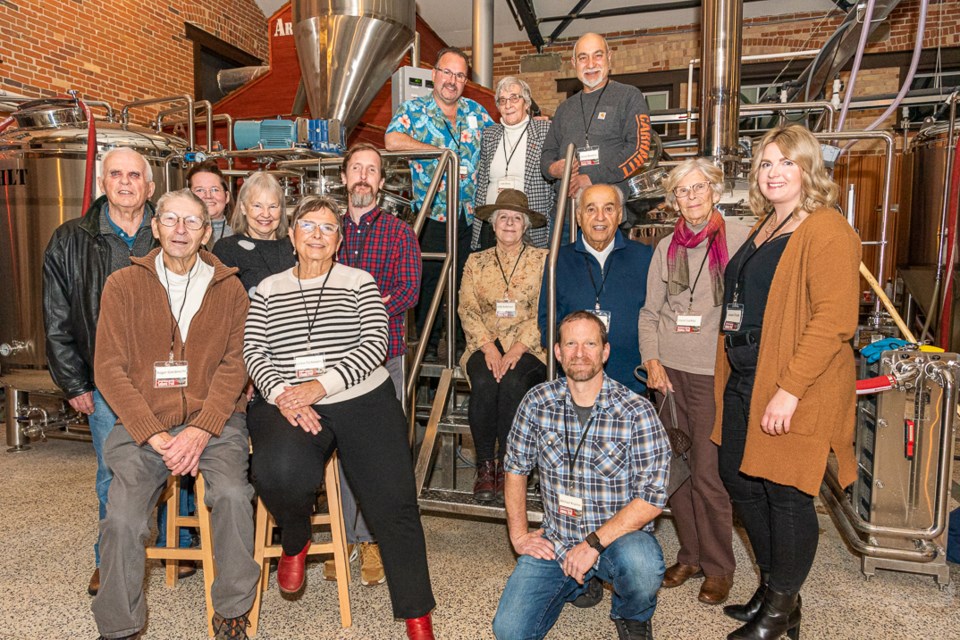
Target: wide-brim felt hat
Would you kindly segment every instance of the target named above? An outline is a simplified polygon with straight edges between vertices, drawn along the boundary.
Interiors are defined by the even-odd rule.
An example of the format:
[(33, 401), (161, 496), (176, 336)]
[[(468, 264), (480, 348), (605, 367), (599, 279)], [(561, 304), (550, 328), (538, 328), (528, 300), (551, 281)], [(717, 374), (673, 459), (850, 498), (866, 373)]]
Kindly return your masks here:
[(488, 221), (495, 211), (503, 209), (519, 212), (528, 215), (532, 228), (542, 227), (547, 224), (547, 218), (542, 214), (528, 208), (528, 200), (525, 194), (521, 191), (513, 189), (505, 189), (499, 193), (495, 204), (482, 206), (477, 209), (475, 213), (475, 217), (483, 221)]

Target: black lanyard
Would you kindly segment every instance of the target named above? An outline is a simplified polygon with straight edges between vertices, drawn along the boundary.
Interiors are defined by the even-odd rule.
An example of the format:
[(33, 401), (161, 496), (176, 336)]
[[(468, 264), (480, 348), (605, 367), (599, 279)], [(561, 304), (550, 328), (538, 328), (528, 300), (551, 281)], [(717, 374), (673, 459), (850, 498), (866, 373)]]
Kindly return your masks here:
[(508, 156), (507, 151), (508, 142), (507, 135), (507, 129), (505, 125), (503, 135), (503, 145), (506, 164), (506, 169), (505, 174), (509, 175), (509, 165), (512, 158), (527, 132), (532, 121), (528, 119), (527, 124), (521, 133), (516, 143)]
[(690, 300), (688, 310), (692, 308), (695, 289), (702, 273), (703, 268), (709, 256), (709, 251), (716, 236), (716, 233), (710, 237), (705, 254), (700, 266), (696, 277), (690, 289)]
[(298, 265), (297, 282), (301, 297), (308, 319), (308, 350), (312, 350), (312, 331), (319, 313), (320, 306), (322, 298), (327, 282), (331, 275), (336, 263), (332, 263), (330, 268), (322, 284), (312, 318), (310, 313), (304, 293), (300, 276), (300, 268)]
[[(585, 145), (589, 147), (589, 131), (592, 125), (593, 120), (606, 89), (609, 84), (609, 82), (604, 85), (601, 91), (589, 120), (584, 119), (585, 139)], [(583, 92), (581, 92), (580, 97), (582, 117), (586, 116), (583, 104)]]
[(457, 130), (455, 134), (448, 118), (443, 114), (443, 120), (447, 130), (451, 137), (453, 137), (458, 151), (458, 156), (461, 149), (461, 145), (460, 141), (462, 130), (462, 126), (458, 118), (457, 126)]
[(759, 233), (775, 215), (775, 212), (769, 214), (762, 224), (749, 236), (744, 246), (747, 247), (748, 251), (741, 255), (736, 268), (735, 286), (732, 301), (735, 305), (738, 301), (739, 293), (741, 286), (741, 278), (743, 269), (753, 256), (783, 228), (792, 219), (792, 213), (785, 218), (761, 244), (749, 252), (749, 248), (753, 246), (753, 241)]
[[(173, 305), (167, 269), (163, 261), (162, 252), (160, 256), (164, 272), (164, 278), (167, 286), (166, 289), (171, 316), (174, 322), (171, 334), (169, 353), (169, 360), (173, 362), (175, 337), (188, 295), (192, 272), (197, 266), (196, 264), (187, 271), (187, 280), (183, 299), (176, 317), (173, 316)], [(200, 260), (198, 255), (195, 260)]]
[[(600, 309), (599, 299), (604, 289), (606, 280), (612, 270), (612, 263), (608, 264), (609, 268), (604, 272), (604, 266), (600, 267), (603, 274), (603, 278), (599, 289), (598, 290), (592, 273), (592, 269), (586, 256), (583, 256), (584, 261), (593, 287), (595, 292), (595, 300), (596, 310)], [(610, 255), (606, 257), (608, 262), (612, 256), (612, 251)]]
[(506, 286), (505, 296), (508, 295), (511, 286), (512, 280), (523, 254), (526, 248), (526, 244), (523, 244), (516, 261), (511, 272), (509, 280), (506, 275), (499, 257), (499, 253), (495, 247), (495, 257), (502, 276)]
[[(571, 460), (570, 472), (572, 478), (575, 477), (576, 464), (579, 458), (582, 447), (593, 424), (592, 415), (587, 421), (574, 453), (570, 456), (570, 447), (569, 434), (570, 432), (567, 421), (567, 407), (563, 406), (564, 426), (564, 444), (565, 452)], [(569, 401), (573, 403), (572, 396)]]

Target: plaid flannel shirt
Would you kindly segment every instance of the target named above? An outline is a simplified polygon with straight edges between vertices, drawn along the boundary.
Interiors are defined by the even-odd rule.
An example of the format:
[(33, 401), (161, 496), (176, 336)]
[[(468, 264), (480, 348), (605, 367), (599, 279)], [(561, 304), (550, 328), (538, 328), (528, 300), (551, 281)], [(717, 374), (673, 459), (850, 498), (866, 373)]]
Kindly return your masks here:
[[(665, 431), (651, 403), (604, 374), (603, 384), (587, 424), (589, 428), (576, 462), (576, 469), (571, 469), (571, 462), (583, 432), (568, 392), (567, 379), (563, 378), (537, 385), (528, 392), (520, 405), (509, 436), (504, 468), (507, 473), (529, 475), (535, 466), (540, 468), (540, 485), (544, 508), (543, 528), (545, 537), (553, 542), (558, 562), (562, 563), (565, 554), (637, 497), (657, 508), (665, 506), (671, 449)], [(584, 506), (582, 515), (578, 519), (559, 513), (559, 497), (561, 493), (581, 498)], [(650, 521), (643, 529), (652, 532), (654, 524)]]
[(355, 223), (348, 213), (343, 216), (344, 238), (338, 254), (339, 262), (368, 272), (373, 276), (382, 296), (391, 296), (385, 305), (389, 318), (389, 340), (386, 358), (390, 359), (405, 354), (405, 328), (404, 323), (406, 311), (416, 305), (419, 294), (422, 264), (419, 243), (410, 226), (375, 206), (371, 211), (362, 215), (359, 224)]

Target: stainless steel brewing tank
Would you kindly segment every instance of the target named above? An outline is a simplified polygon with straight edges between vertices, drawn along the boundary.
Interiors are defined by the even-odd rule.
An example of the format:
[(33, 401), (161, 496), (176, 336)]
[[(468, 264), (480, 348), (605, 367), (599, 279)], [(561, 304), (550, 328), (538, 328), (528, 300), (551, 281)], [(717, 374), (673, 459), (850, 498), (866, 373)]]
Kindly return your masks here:
[(915, 266), (927, 265), (932, 266), (937, 264), (939, 245), (939, 231), (944, 200), (947, 196), (948, 182), (946, 171), (948, 148), (948, 123), (935, 123), (922, 129), (914, 138), (903, 156), (901, 180), (901, 210), (905, 215), (905, 225), (899, 230), (906, 233), (907, 239), (905, 256), (899, 260), (900, 264)]
[[(87, 122), (69, 100), (55, 103), (29, 103), (14, 114), (20, 126), (0, 133), (0, 343), (20, 347), (5, 357), (0, 351), (0, 370), (11, 368), (38, 368), (46, 366), (42, 312), (42, 261), (45, 248), (54, 230), (65, 221), (82, 215), (87, 137)], [(154, 200), (170, 188), (179, 188), (183, 185), (182, 171), (174, 164), (169, 185), (165, 176), (165, 162), (168, 156), (186, 149), (187, 141), (140, 127), (97, 121), (97, 172), (103, 154), (112, 147), (131, 147), (145, 156), (152, 168), (156, 185)]]

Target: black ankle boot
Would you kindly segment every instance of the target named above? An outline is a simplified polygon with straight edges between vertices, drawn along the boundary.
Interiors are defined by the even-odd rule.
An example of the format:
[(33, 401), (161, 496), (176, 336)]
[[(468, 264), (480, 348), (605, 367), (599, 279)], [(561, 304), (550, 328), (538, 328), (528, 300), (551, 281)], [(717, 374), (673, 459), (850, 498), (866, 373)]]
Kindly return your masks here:
[(495, 472), (495, 462), (492, 460), (477, 462), (477, 475), (473, 490), (474, 499), (478, 502), (483, 503), (493, 502), (496, 497)]
[(759, 610), (765, 594), (767, 590), (767, 586), (769, 579), (769, 573), (761, 573), (761, 578), (759, 586), (747, 603), (740, 605), (728, 605), (723, 607), (723, 613), (729, 617), (742, 622), (750, 622)]
[(801, 611), (798, 605), (799, 593), (780, 593), (768, 587), (761, 606), (755, 617), (745, 625), (727, 636), (727, 640), (778, 640), (784, 633), (792, 640), (799, 640), (801, 616)]

